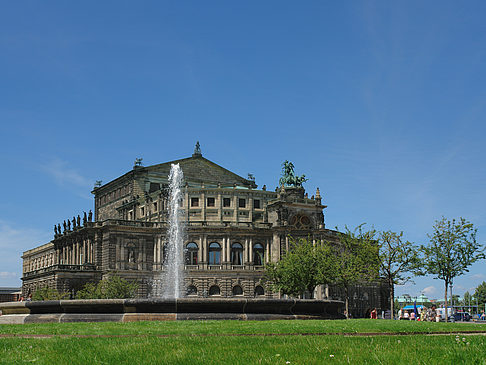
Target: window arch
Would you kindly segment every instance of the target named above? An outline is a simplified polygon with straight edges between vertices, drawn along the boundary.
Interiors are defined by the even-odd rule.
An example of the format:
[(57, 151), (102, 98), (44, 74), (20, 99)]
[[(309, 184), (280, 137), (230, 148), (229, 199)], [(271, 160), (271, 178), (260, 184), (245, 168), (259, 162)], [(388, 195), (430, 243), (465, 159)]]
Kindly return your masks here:
[(221, 262), (221, 248), (220, 244), (216, 242), (212, 242), (209, 246), (209, 265), (219, 265)]
[(188, 286), (186, 291), (188, 296), (192, 296), (197, 295), (197, 290), (196, 286), (192, 285), (191, 285), (189, 286)]
[(255, 287), (255, 296), (263, 296), (264, 294), (264, 290), (262, 286), (259, 285)]
[(239, 285), (235, 285), (232, 290), (232, 294), (235, 296), (239, 296), (243, 295), (243, 290), (241, 286)]
[(243, 246), (239, 243), (233, 243), (231, 246), (231, 261), (232, 265), (242, 265), (243, 263)]
[(259, 265), (263, 265), (264, 263), (264, 248), (262, 244), (258, 243), (256, 243), (253, 247), (253, 264), (258, 266)]
[(216, 285), (214, 285), (209, 288), (209, 295), (212, 296), (216, 296), (220, 295), (220, 288)]
[(186, 265), (197, 265), (198, 263), (198, 247), (196, 243), (192, 242), (191, 242), (186, 245), (185, 256), (185, 261)]

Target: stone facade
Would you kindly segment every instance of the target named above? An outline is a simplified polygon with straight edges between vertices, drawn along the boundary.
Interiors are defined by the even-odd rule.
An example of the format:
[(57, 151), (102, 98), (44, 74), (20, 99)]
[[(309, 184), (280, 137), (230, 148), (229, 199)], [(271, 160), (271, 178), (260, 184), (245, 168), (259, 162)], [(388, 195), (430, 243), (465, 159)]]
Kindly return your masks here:
[[(278, 260), (289, 246), (289, 237), (310, 237), (314, 242), (338, 240), (337, 232), (325, 228), (322, 199), (318, 190), (310, 199), (302, 187), (281, 187), (273, 191), (258, 189), (254, 181), (239, 176), (206, 159), (197, 150), (192, 157), (147, 167), (137, 165), (123, 176), (93, 190), (95, 205), (94, 219), (84, 219), (82, 224), (74, 222), (71, 228), (59, 229), (51, 242), (23, 253), (23, 294), (27, 295), (39, 287), (47, 285), (61, 291), (75, 292), (89, 281), (97, 281), (115, 272), (124, 278), (139, 281), (139, 297), (153, 296), (153, 280), (162, 268), (166, 235), (168, 176), (172, 163), (179, 163), (185, 178), (185, 196), (183, 202), (187, 223), (185, 282), (188, 296), (253, 297), (279, 297), (266, 289), (261, 280), (265, 263)], [(352, 294), (351, 309), (354, 316), (363, 316), (369, 307), (386, 308), (387, 291), (380, 283), (364, 288), (358, 286)], [(340, 289), (318, 287), (315, 294), (317, 298), (341, 299)]]

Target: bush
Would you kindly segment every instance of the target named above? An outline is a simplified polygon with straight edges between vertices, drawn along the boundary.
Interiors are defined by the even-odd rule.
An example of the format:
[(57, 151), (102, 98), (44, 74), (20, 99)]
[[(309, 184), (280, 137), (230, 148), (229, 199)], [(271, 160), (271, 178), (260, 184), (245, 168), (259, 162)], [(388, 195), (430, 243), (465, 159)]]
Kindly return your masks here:
[(120, 299), (133, 298), (136, 294), (139, 286), (137, 282), (129, 281), (122, 278), (117, 275), (114, 275), (97, 283), (88, 283), (80, 290), (76, 293), (76, 299)]
[(44, 287), (36, 290), (32, 296), (32, 300), (36, 301), (55, 300), (69, 299), (70, 295), (69, 293), (65, 292), (60, 292), (54, 289), (48, 287)]

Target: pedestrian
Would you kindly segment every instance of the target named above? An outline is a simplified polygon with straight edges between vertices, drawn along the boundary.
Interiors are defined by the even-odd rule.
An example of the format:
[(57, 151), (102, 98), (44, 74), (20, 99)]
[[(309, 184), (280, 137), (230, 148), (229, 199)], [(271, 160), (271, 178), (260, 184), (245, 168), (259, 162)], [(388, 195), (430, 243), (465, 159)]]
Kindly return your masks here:
[(432, 306), (429, 311), (428, 315), (429, 319), (429, 321), (435, 322), (436, 320), (437, 314), (435, 305), (432, 305)]
[(414, 321), (415, 319), (416, 321), (416, 316), (415, 311), (411, 311), (410, 316), (410, 320)]
[(376, 308), (373, 308), (373, 309), (370, 314), (370, 318), (373, 319), (377, 319), (377, 312)]

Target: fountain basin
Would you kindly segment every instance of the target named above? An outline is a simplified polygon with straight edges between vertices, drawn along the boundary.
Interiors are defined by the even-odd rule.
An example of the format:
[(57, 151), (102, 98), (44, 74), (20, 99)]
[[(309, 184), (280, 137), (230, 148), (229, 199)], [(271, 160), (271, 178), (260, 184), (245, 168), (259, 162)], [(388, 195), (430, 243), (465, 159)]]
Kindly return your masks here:
[(0, 324), (12, 323), (86, 322), (126, 322), (148, 320), (211, 320), (215, 319), (234, 320), (310, 319), (345, 319), (342, 313), (343, 301), (323, 300), (290, 299), (202, 298), (186, 298), (172, 299), (155, 298), (141, 299), (104, 299), (82, 300), (38, 301), (0, 303), (0, 309), (3, 313), (0, 317)]

